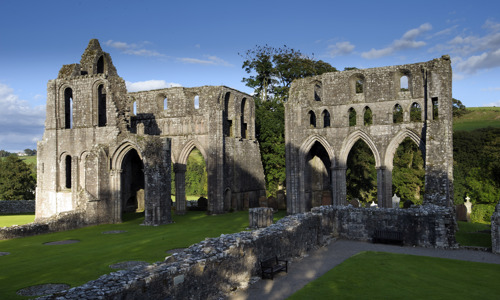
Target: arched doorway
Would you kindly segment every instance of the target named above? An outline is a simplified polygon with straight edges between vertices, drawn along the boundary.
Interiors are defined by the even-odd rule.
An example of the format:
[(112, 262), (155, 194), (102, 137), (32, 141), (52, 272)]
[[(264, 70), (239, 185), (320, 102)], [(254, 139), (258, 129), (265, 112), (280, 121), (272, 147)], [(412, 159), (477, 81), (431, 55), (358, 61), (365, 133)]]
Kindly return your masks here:
[(306, 206), (304, 210), (308, 211), (313, 207), (332, 204), (331, 173), (331, 164), (328, 153), (321, 143), (315, 142), (309, 151), (306, 157), (305, 172), (305, 176), (304, 180), (305, 186), (305, 202)]
[(377, 172), (375, 168), (375, 158), (370, 148), (362, 139), (358, 139), (356, 143), (352, 146), (347, 159), (346, 182), (346, 194), (348, 203), (356, 199), (360, 202), (361, 205), (366, 206), (373, 202), (377, 203)]
[(394, 154), (392, 176), (392, 191), (403, 201), (409, 200), (418, 205), (422, 204), (423, 200), (425, 181), (425, 170), (422, 152), (416, 143), (411, 138), (406, 137), (399, 145)]
[(129, 212), (139, 212), (144, 211), (144, 188), (145, 184), (144, 175), (144, 165), (138, 153), (135, 149), (130, 149), (124, 157), (121, 166), (122, 171), (121, 176), (121, 201), (122, 213)]

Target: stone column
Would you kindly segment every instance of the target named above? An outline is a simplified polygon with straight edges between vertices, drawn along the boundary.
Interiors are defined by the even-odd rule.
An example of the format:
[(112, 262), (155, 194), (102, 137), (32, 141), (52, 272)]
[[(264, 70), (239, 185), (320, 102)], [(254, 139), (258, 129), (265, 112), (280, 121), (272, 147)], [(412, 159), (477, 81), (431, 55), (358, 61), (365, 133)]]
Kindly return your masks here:
[(111, 209), (110, 207), (112, 219), (112, 223), (117, 223), (121, 222), (122, 199), (121, 198), (121, 177), (122, 169), (112, 169), (110, 172), (111, 203)]
[(174, 165), (175, 179), (176, 201), (176, 214), (181, 215), (185, 214), (186, 212), (186, 206), (185, 183), (185, 179), (186, 165), (177, 163)]
[(347, 201), (346, 192), (346, 167), (333, 167), (331, 172), (332, 176), (332, 204), (335, 206), (346, 205)]
[(378, 206), (386, 208), (392, 208), (392, 169), (386, 168), (385, 166), (381, 166), (376, 168), (377, 172), (377, 190)]
[(249, 211), (249, 227), (252, 228), (263, 228), (269, 226), (273, 223), (273, 209), (271, 208), (264, 207), (260, 207), (258, 208), (250, 208)]

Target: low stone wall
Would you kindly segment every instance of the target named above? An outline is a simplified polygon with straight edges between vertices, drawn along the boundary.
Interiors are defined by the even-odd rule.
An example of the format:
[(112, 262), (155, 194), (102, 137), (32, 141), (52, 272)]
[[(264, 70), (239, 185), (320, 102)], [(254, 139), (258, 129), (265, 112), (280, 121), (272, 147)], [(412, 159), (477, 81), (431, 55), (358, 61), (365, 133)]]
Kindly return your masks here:
[(455, 237), (455, 233), (458, 229), (454, 216), (454, 212), (452, 208), (448, 208), (432, 205), (426, 205), (404, 209), (380, 208), (357, 208), (350, 206), (324, 206), (313, 208), (312, 212), (317, 213), (322, 215), (322, 226), (323, 234), (331, 233), (338, 238), (365, 241), (371, 241), (374, 234), (375, 230), (397, 231), (402, 233), (404, 245), (427, 247), (452, 248), (457, 247)]
[(0, 240), (1, 240), (31, 236), (48, 233), (68, 230), (80, 228), (91, 225), (94, 225), (85, 220), (83, 214), (75, 212), (70, 212), (66, 213), (62, 213), (57, 216), (37, 221), (36, 222), (23, 225), (16, 225), (8, 227), (4, 227), (0, 228)]
[(491, 232), (492, 248), (492, 252), (496, 254), (500, 254), (500, 203), (496, 205), (495, 211), (492, 215), (491, 220)]
[(35, 213), (35, 200), (1, 200), (0, 203), (0, 215), (7, 214)]
[(124, 270), (105, 275), (84, 285), (50, 296), (43, 297), (39, 299), (220, 299), (233, 290), (247, 286), (252, 276), (260, 275), (259, 260), (275, 256), (290, 260), (324, 244), (332, 235), (343, 238), (370, 241), (375, 229), (379, 229), (404, 231), (405, 237), (405, 244), (432, 247), (456, 247), (454, 236), (456, 226), (452, 209), (430, 206), (407, 209), (379, 209), (325, 206), (316, 208), (311, 212), (289, 216), (268, 227), (250, 232), (243, 232), (207, 239), (167, 258), (164, 262), (156, 263), (146, 267), (139, 267), (129, 270)]

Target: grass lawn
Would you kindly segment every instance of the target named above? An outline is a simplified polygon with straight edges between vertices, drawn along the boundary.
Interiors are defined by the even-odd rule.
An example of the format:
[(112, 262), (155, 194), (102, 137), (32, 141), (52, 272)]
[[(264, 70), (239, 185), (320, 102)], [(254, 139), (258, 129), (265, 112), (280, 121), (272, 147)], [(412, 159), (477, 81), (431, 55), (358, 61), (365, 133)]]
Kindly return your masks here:
[(11, 215), (0, 215), (0, 227), (8, 227), (14, 225), (21, 225), (33, 222), (35, 218), (35, 214), (13, 214)]
[(500, 273), (500, 265), (453, 260), (409, 255), (378, 252), (362, 252), (345, 261), (314, 281), (308, 284), (288, 299), (497, 299), (500, 294), (500, 286), (497, 281)]
[(476, 129), (490, 127), (500, 127), (500, 108), (496, 107), (475, 107), (471, 108), (467, 108), (468, 113), (458, 118), (453, 118), (453, 128), (455, 131), (460, 130), (470, 131)]
[(471, 246), (488, 247), (486, 248), (492, 247), (491, 236), (491, 224), (473, 223), (464, 222), (458, 221), (459, 230), (456, 234), (456, 239), (459, 244), (463, 246)]
[[(183, 216), (172, 215), (175, 223), (161, 226), (139, 226), (143, 221), (143, 214), (127, 214), (124, 223), (94, 226), (75, 230), (16, 239), (0, 241), (0, 252), (10, 252), (10, 255), (0, 256), (0, 299), (25, 299), (25, 297), (17, 296), (16, 291), (29, 286), (46, 283), (66, 283), (73, 287), (97, 278), (101, 275), (115, 271), (108, 266), (118, 262), (134, 260), (145, 261), (150, 263), (163, 260), (167, 255), (165, 250), (187, 247), (208, 237), (216, 237), (225, 234), (243, 231), (248, 225), (248, 211), (244, 211), (214, 216), (209, 216), (202, 212), (189, 212)], [(43, 245), (44, 243), (69, 239), (79, 240), (79, 243), (60, 245)], [(124, 234), (102, 234), (102, 232), (111, 230), (126, 230)], [(286, 212), (280, 212), (276, 217), (283, 217)]]

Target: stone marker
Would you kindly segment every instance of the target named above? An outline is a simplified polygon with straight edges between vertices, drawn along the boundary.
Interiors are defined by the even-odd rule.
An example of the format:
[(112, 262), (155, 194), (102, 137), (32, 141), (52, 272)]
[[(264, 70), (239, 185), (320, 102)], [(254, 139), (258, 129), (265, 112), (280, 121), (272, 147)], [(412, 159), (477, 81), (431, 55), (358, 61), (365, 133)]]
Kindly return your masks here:
[(370, 203), (370, 208), (378, 208), (378, 204), (375, 204), (373, 200), (371, 204)]
[(466, 208), (466, 216), (467, 222), (471, 222), (472, 202), (471, 204), (470, 199), (467, 195), (466, 199), (466, 203), (465, 201), (464, 205)]
[(268, 226), (272, 224), (273, 222), (273, 212), (272, 208), (262, 207), (258, 207), (260, 208), (250, 208), (249, 211), (249, 227), (252, 228), (263, 228)]
[(400, 202), (401, 199), (395, 194), (394, 194), (392, 198), (392, 208), (399, 208)]

